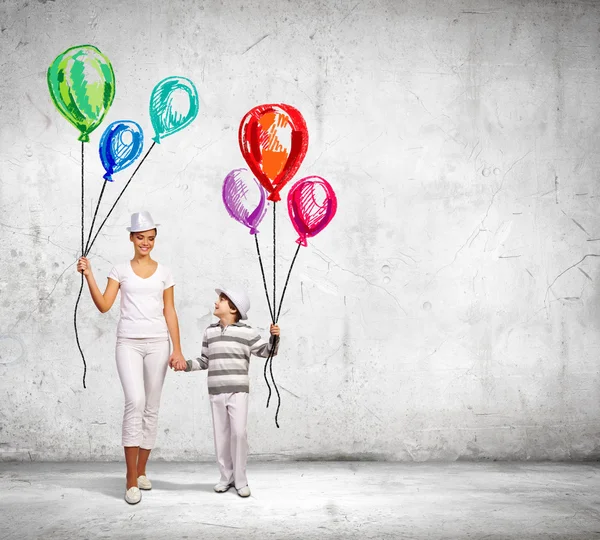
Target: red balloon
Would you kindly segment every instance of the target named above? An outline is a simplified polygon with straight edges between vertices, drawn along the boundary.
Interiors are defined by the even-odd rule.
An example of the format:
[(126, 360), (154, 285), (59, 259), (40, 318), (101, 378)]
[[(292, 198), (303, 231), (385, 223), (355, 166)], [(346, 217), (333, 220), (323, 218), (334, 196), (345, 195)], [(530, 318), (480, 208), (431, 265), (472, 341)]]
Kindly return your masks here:
[(300, 112), (291, 106), (283, 104), (268, 104), (255, 107), (246, 114), (240, 123), (239, 132), (239, 143), (242, 154), (252, 172), (269, 194), (268, 200), (276, 202), (281, 200), (279, 192), (298, 170), (306, 154), (308, 143), (308, 133), (305, 121)]
[(289, 215), (293, 225), (300, 237), (295, 242), (307, 247), (307, 238), (314, 236), (324, 229), (334, 217), (337, 209), (337, 198), (330, 184), (323, 178), (316, 176), (311, 176), (302, 179), (292, 186), (287, 196)]

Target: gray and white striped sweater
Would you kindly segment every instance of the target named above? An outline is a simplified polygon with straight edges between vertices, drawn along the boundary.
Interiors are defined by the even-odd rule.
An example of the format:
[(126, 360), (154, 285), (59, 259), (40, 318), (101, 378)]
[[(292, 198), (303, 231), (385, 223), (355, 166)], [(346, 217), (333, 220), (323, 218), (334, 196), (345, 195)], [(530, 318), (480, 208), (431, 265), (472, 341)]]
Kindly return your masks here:
[[(195, 359), (187, 360), (186, 371), (191, 371), (208, 369), (207, 379), (209, 394), (213, 395), (222, 393), (249, 392), (249, 378), (248, 374), (250, 354), (266, 358), (271, 350), (274, 339), (272, 335), (268, 343), (256, 330), (240, 321), (223, 328), (219, 323), (212, 324), (204, 331), (201, 356)], [(279, 342), (278, 340), (273, 354), (277, 355)]]

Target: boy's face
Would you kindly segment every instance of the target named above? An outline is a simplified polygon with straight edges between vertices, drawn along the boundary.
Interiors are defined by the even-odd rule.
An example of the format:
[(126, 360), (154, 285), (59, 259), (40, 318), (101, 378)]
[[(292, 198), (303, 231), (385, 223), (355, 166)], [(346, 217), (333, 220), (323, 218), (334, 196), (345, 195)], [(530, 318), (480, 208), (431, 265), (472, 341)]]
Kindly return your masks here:
[(224, 294), (220, 294), (215, 304), (215, 309), (213, 313), (216, 316), (220, 318), (227, 317), (231, 315), (235, 316), (236, 310), (232, 309), (229, 305), (228, 298)]

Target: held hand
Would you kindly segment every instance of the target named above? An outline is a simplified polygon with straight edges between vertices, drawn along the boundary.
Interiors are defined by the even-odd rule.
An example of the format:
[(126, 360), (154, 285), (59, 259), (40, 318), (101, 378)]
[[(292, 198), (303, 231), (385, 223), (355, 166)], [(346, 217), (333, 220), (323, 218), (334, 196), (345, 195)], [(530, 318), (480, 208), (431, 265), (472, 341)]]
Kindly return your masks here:
[(271, 324), (270, 329), (270, 331), (271, 335), (275, 336), (279, 336), (280, 334), (280, 330), (279, 326), (275, 324)]
[(183, 371), (186, 369), (187, 365), (186, 361), (184, 357), (180, 351), (172, 353), (169, 359), (169, 366), (176, 371)]
[(88, 276), (91, 272), (91, 266), (87, 258), (86, 257), (82, 257), (78, 260), (77, 267), (77, 271), (85, 276)]

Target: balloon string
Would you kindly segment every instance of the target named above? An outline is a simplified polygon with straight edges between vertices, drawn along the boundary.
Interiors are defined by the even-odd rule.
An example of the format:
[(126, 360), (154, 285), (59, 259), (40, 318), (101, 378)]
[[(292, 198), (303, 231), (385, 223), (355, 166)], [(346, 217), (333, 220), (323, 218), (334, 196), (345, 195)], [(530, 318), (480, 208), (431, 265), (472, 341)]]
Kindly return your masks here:
[(276, 309), (276, 204), (274, 201), (273, 206), (273, 298), (273, 314), (275, 314), (277, 310)]
[[(271, 317), (272, 322), (274, 322), (274, 314), (272, 309), (268, 291), (264, 269), (261, 256), (260, 251), (258, 240), (258, 234), (254, 234), (255, 242), (262, 276), (264, 288)], [(268, 379), (267, 373), (268, 357), (264, 367), (264, 379), (268, 388), (269, 395), (267, 401), (267, 408), (271, 395), (271, 388)]]
[[(271, 376), (278, 399), (278, 403), (275, 415), (275, 423), (278, 429), (280, 427), (278, 421), (278, 416), (281, 404), (281, 399), (280, 394), (274, 380), (272, 368), (273, 351), (274, 351), (279, 339), (277, 335), (274, 341), (273, 348), (267, 361), (269, 364)], [(278, 321), (282, 307), (285, 294), (291, 273), (293, 267), (301, 246), (299, 243), (288, 272), (285, 283), (279, 303), (279, 309), (275, 321), (275, 325)], [(271, 393), (269, 387), (269, 398), (267, 401), (267, 408), (268, 406)], [(266, 364), (265, 365), (265, 375), (266, 373)]]
[(75, 335), (77, 344), (83, 363), (84, 367), (83, 378), (83, 386), (85, 390), (87, 384), (85, 383), (87, 368), (85, 357), (83, 352), (81, 346), (78, 334), (77, 325), (77, 313), (78, 307), (81, 297), (84, 284), (84, 276), (82, 271), (81, 276), (81, 282), (80, 287), (75, 306), (74, 315), (74, 321)]
[(123, 194), (131, 182), (137, 172), (149, 154), (156, 144), (156, 141), (154, 141), (132, 174), (130, 178), (115, 201), (104, 220), (101, 224), (87, 250), (87, 254), (91, 250), (93, 245), (95, 242), (98, 235)]
[(84, 253), (87, 254), (88, 252), (88, 248), (90, 241), (93, 229), (99, 208), (103, 195), (105, 189), (108, 181), (104, 181), (103, 184), (97, 204), (95, 210), (89, 232)]
[[(265, 367), (264, 372), (266, 381), (266, 375), (267, 365), (269, 369), (273, 386), (276, 392), (278, 400), (278, 404), (275, 419), (275, 423), (278, 429), (280, 427), (278, 423), (278, 414), (281, 403), (281, 398), (273, 375), (272, 362), (276, 345), (278, 341), (278, 337), (276, 336), (273, 343), (273, 346), (265, 363)], [(276, 303), (276, 204), (274, 201), (273, 206), (273, 315), (277, 312)], [(271, 396), (271, 390), (269, 386), (269, 394), (267, 400), (266, 406), (268, 409)], [(278, 319), (272, 316), (274, 325)]]
[(267, 286), (265, 274), (258, 241), (258, 233), (254, 235), (257, 252), (261, 271), (263, 282), (265, 292), (272, 321), (275, 322), (274, 314), (272, 309)]
[[(278, 402), (275, 417), (275, 423), (277, 428), (279, 428), (278, 417), (280, 407), (281, 403), (281, 397), (274, 379), (272, 367), (273, 362), (272, 361), (274, 354), (275, 349), (279, 340), (279, 336), (274, 336), (273, 345), (266, 362), (265, 367), (269, 362), (270, 372), (271, 378), (273, 382), (273, 385), (277, 394)], [(269, 405), (270, 394), (267, 403), (267, 408)]]
[[(84, 182), (84, 143), (82, 140), (81, 147), (81, 255), (84, 256), (84, 215), (85, 205)], [(83, 288), (84, 282), (84, 276), (82, 271), (81, 276), (81, 283), (74, 310), (74, 328), (77, 345), (84, 365), (83, 382), (83, 387), (86, 388), (85, 380), (86, 376), (87, 368), (85, 357), (80, 344), (77, 325), (77, 311)]]
[(277, 315), (275, 319), (275, 323), (277, 323), (282, 307), (283, 301), (289, 280), (291, 273), (293, 267), (300, 249), (301, 245), (299, 243), (289, 269), (283, 290), (282, 295), (279, 302), (279, 309)]

